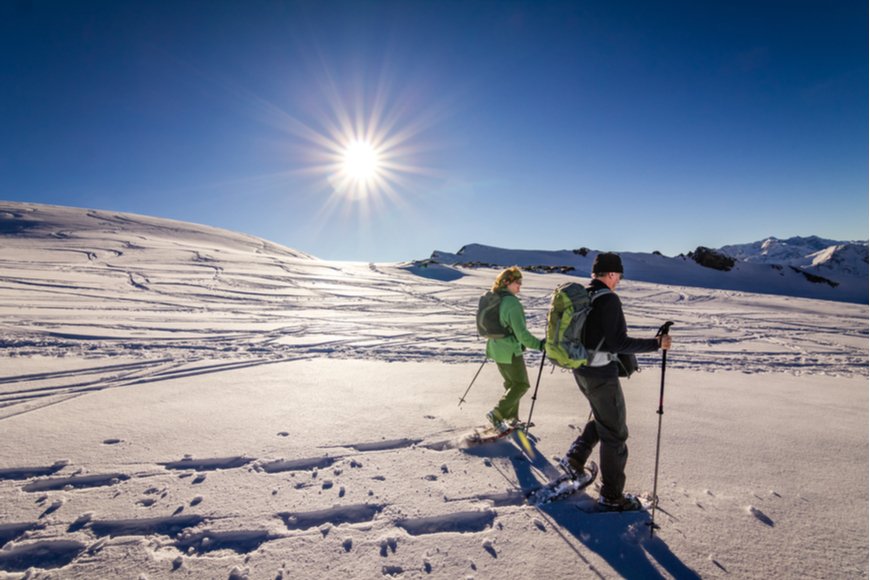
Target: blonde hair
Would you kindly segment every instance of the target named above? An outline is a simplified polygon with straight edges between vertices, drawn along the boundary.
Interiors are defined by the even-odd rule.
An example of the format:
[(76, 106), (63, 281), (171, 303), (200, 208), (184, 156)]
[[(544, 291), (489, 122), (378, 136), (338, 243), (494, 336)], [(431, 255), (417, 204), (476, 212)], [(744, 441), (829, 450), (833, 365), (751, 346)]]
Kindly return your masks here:
[(522, 280), (522, 273), (516, 265), (515, 266), (502, 270), (496, 278), (492, 286), (492, 291), (496, 292), (505, 288), (510, 284), (518, 280)]

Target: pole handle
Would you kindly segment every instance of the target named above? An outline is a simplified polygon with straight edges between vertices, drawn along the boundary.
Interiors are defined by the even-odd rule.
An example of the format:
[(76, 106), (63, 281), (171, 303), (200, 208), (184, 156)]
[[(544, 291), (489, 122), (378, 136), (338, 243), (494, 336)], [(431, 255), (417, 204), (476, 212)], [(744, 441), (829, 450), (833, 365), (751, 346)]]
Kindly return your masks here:
[(660, 327), (655, 337), (659, 337), (664, 335), (668, 335), (670, 329), (675, 323), (671, 321), (667, 321)]

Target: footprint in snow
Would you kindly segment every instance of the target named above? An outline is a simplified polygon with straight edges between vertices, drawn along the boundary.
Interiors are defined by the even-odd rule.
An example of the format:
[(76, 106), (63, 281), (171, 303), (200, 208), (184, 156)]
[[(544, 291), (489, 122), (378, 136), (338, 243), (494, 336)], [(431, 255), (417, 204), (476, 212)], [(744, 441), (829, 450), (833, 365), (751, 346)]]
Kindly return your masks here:
[(371, 452), (395, 450), (408, 447), (412, 447), (423, 441), (420, 439), (401, 438), (403, 439), (385, 440), (374, 442), (348, 444), (344, 446), (360, 452)]
[(307, 512), (293, 512), (276, 514), (282, 519), (289, 530), (305, 530), (319, 527), (325, 524), (333, 525), (365, 523), (373, 521), (385, 507), (379, 504), (357, 504), (355, 505), (335, 506), (329, 509)]
[(255, 464), (255, 469), (271, 474), (295, 471), (301, 471), (316, 470), (320, 468), (327, 468), (333, 465), (336, 461), (336, 457), (325, 456), (320, 457), (289, 460), (278, 460), (259, 463)]
[(230, 550), (238, 554), (245, 554), (255, 551), (263, 544), (281, 538), (280, 534), (275, 534), (265, 530), (242, 530), (220, 531), (205, 530), (197, 532), (189, 531), (182, 532), (173, 544), (184, 553), (202, 555), (219, 550)]
[(115, 520), (91, 520), (90, 530), (98, 537), (135, 536), (148, 536), (157, 534), (172, 537), (176, 537), (181, 532), (189, 528), (194, 528), (203, 524), (206, 520), (202, 516), (192, 515), (163, 517), (143, 519), (138, 518)]
[(429, 517), (409, 518), (398, 520), (395, 525), (413, 536), (444, 533), (477, 533), (492, 527), (496, 514), (491, 510), (483, 510), (481, 511), (469, 511)]
[(455, 441), (445, 440), (423, 444), (421, 445), (423, 448), (438, 452), (447, 451), (457, 448), (457, 444)]
[(60, 460), (49, 466), (28, 467), (6, 468), (0, 469), (0, 480), (25, 480), (42, 476), (50, 476), (65, 468), (70, 463), (66, 460)]
[(240, 468), (254, 461), (254, 459), (241, 456), (216, 458), (196, 459), (186, 455), (181, 461), (164, 462), (160, 463), (164, 468), (171, 470), (193, 470), (197, 472), (223, 470)]
[(53, 569), (65, 567), (78, 557), (88, 547), (80, 542), (69, 540), (44, 540), (26, 544), (19, 544), (0, 552), (0, 570), (7, 572), (25, 572), (32, 567), (38, 567), (44, 569)]
[(21, 523), (0, 524), (0, 546), (17, 539), (30, 531), (42, 529), (46, 526), (43, 524), (32, 522), (23, 522)]
[(26, 492), (35, 492), (54, 491), (68, 489), (82, 489), (117, 485), (119, 483), (130, 479), (129, 475), (118, 473), (110, 473), (108, 474), (100, 474), (54, 478), (50, 478), (37, 480), (25, 485), (22, 489)]

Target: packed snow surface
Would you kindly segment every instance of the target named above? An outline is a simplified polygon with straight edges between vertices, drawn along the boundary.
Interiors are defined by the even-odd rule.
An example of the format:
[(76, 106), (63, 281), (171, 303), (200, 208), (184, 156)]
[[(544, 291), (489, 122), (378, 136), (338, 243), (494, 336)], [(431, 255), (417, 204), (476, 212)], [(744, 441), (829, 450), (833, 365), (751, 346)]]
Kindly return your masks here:
[[(526, 505), (524, 494), (557, 474), (556, 460), (578, 434), (590, 411), (569, 373), (545, 365), (534, 410), (532, 457), (513, 438), (474, 448), (461, 443), (503, 392), (494, 363), (484, 365), (461, 407), (457, 403), (483, 362), (483, 341), (473, 334), (477, 298), (490, 284), (497, 270), (442, 265), (327, 262), (259, 239), (203, 226), (118, 213), (0, 202), (0, 577), (80, 578), (369, 578), (868, 577), (868, 307), (860, 304), (634, 281), (630, 276), (619, 289), (632, 336), (651, 336), (665, 320), (673, 320), (663, 415), (657, 415), (661, 382), (660, 354), (641, 356), (642, 371), (624, 383), (631, 440), (627, 490), (652, 491), (659, 418), (662, 431), (657, 535), (650, 538), (649, 514), (590, 514), (596, 488), (544, 507)], [(531, 331), (541, 337), (551, 290), (576, 275), (527, 273), (521, 295)], [(541, 355), (525, 354), (534, 389)], [(520, 414), (530, 412), (527, 394)]]

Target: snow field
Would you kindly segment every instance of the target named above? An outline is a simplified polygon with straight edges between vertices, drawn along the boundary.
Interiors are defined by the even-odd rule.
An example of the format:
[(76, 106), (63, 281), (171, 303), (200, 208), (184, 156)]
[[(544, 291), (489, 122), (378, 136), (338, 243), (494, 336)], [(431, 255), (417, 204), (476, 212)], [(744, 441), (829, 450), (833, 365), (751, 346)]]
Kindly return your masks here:
[[(461, 408), (457, 402), (482, 362), (483, 342), (472, 334), (476, 298), (490, 283), (495, 270), (447, 268), (425, 271), (400, 265), (322, 262), (254, 238), (166, 220), (18, 204), (3, 213), (28, 224), (27, 235), (4, 235), (0, 249), (0, 578), (43, 577), (371, 578), (630, 577), (867, 577), (868, 402), (867, 306), (628, 281), (620, 289), (632, 336), (651, 335), (664, 320), (673, 320), (674, 347), (668, 357), (656, 538), (650, 540), (646, 513), (594, 515), (585, 512), (597, 496), (594, 489), (540, 509), (523, 504), (524, 493), (556, 474), (556, 459), (577, 435), (589, 412), (570, 374), (545, 366), (533, 419), (535, 457), (527, 457), (513, 439), (466, 449), (458, 443), (502, 394), (496, 366), (486, 365)], [(659, 388), (659, 355), (641, 356), (642, 372), (624, 383), (631, 435), (627, 490), (652, 491)], [(551, 289), (571, 276), (527, 274), (521, 296), (532, 332), (540, 336)], [(533, 382), (541, 359), (529, 352), (526, 359)]]

